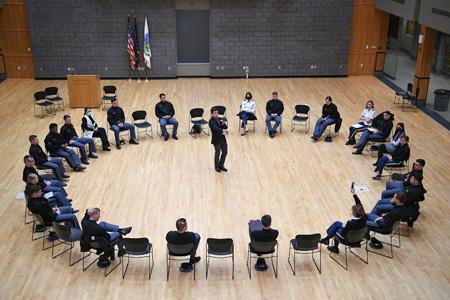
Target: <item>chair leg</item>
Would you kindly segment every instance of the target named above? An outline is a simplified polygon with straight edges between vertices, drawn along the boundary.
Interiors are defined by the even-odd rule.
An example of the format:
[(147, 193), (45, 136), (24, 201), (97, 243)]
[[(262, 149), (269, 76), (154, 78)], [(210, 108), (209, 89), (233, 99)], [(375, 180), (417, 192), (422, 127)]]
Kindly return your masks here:
[(294, 265), (293, 267), (290, 261), (291, 254), (291, 250), (292, 248), (290, 245), (289, 247), (288, 262), (292, 271), (294, 276), (296, 275), (295, 268), (295, 249), (294, 252), (293, 257)]
[(207, 249), (207, 245), (206, 244), (205, 259), (206, 275), (206, 280), (208, 277), (208, 271), (209, 265), (208, 258), (209, 258)]
[[(153, 249), (151, 249), (151, 253), (149, 255), (149, 275), (148, 280), (152, 279), (151, 278), (154, 265)], [(151, 255), (151, 259), (150, 257)]]
[(122, 263), (122, 278), (124, 279), (125, 276), (129, 265), (129, 261), (130, 259), (128, 254), (127, 257), (127, 263), (124, 269), (124, 263)]
[(166, 255), (167, 262), (166, 260), (166, 272), (167, 282), (169, 279), (170, 263), (170, 257), (168, 252)]
[(233, 248), (232, 259), (232, 280), (234, 280), (234, 250)]
[(249, 272), (249, 277), (251, 280), (251, 258), (250, 249), (248, 249), (247, 264), (248, 274)]

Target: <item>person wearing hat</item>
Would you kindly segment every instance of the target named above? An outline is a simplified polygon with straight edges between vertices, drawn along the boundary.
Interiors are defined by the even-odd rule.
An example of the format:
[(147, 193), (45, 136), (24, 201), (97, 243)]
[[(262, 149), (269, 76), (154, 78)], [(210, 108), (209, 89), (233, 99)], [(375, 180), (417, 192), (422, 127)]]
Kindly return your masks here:
[(226, 123), (220, 120), (218, 116), (218, 111), (217, 107), (211, 107), (211, 118), (209, 121), (209, 125), (211, 132), (211, 138), (212, 136), (211, 144), (213, 144), (215, 151), (214, 161), (214, 165), (216, 172), (225, 172), (229, 171), (224, 167), (225, 160), (227, 155), (227, 143), (225, 135), (228, 131)]
[[(282, 101), (278, 99), (278, 92), (274, 91), (273, 93), (272, 91), (272, 99), (267, 102), (266, 107), (267, 116), (266, 117), (266, 125), (270, 138), (274, 138), (275, 137), (277, 128), (280, 126), (282, 118), (281, 116), (284, 110), (284, 106)], [(275, 124), (272, 128), (271, 121), (275, 121)]]
[(311, 137), (314, 141), (318, 141), (318, 140), (321, 136), (325, 130), (327, 126), (331, 125), (331, 124), (335, 123), (338, 118), (338, 112), (337, 107), (333, 102), (332, 104), (332, 100), (331, 96), (327, 96), (325, 99), (326, 103), (323, 105), (321, 118), (318, 119), (315, 125), (314, 132), (312, 136)]

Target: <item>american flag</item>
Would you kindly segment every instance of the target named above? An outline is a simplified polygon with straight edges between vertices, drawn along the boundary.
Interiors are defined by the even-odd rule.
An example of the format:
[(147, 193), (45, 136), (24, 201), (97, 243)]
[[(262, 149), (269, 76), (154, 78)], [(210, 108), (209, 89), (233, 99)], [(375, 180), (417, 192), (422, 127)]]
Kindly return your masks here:
[(134, 34), (133, 39), (134, 43), (135, 59), (135, 66), (137, 67), (139, 64), (140, 59), (141, 55), (140, 47), (139, 46), (138, 41), (137, 30), (137, 26), (136, 17), (134, 17)]
[(130, 65), (131, 69), (135, 70), (136, 68), (136, 59), (135, 54), (134, 41), (133, 36), (134, 38), (133, 29), (131, 23), (130, 16), (128, 16), (128, 33), (127, 50), (129, 57)]

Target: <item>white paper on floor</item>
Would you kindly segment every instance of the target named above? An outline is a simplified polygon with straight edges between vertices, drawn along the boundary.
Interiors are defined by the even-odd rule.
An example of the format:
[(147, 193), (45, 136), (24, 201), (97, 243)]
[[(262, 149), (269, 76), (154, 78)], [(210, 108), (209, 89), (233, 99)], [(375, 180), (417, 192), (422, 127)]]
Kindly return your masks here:
[(25, 198), (24, 192), (20, 192), (16, 194), (16, 198), (14, 199), (19, 200), (24, 200)]
[(369, 192), (369, 190), (368, 186), (364, 185), (360, 185), (356, 184), (355, 183), (354, 188), (355, 193), (368, 192)]

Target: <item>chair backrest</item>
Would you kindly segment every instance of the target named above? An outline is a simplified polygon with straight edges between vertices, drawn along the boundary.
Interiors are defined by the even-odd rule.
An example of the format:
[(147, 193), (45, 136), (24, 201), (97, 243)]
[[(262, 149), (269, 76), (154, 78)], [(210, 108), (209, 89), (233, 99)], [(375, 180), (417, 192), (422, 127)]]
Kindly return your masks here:
[(201, 118), (203, 117), (204, 109), (202, 108), (194, 108), (190, 110), (190, 117), (193, 118)]
[(68, 241), (70, 240), (71, 230), (69, 226), (60, 223), (54, 222), (53, 223), (53, 228), (57, 236), (60, 240)]
[(42, 218), (41, 215), (33, 213), (32, 214), (33, 218), (36, 224), (37, 223), (39, 225), (45, 226), (45, 223)]
[(300, 250), (305, 251), (318, 249), (318, 245), (321, 238), (320, 232), (315, 234), (304, 234), (298, 235), (295, 237), (296, 243), (296, 250)]
[(345, 237), (345, 239), (349, 244), (353, 244), (361, 242), (365, 237), (368, 230), (368, 229), (366, 226), (360, 229), (356, 229), (348, 230), (347, 233)]
[(225, 253), (223, 254), (229, 253), (233, 251), (233, 246), (234, 244), (232, 239), (230, 238), (219, 239), (215, 238), (208, 238), (207, 241), (208, 248), (208, 252), (221, 253)]
[(100, 249), (104, 251), (108, 251), (111, 247), (106, 239), (102, 237), (95, 237), (95, 239), (93, 240), (89, 240), (89, 244), (91, 248), (96, 249)]
[(58, 95), (58, 88), (56, 87), (47, 87), (46, 89), (45, 87), (45, 92), (46, 96), (49, 96)]
[(224, 106), (215, 106), (218, 111), (219, 116), (221, 116), (225, 115), (226, 109), (226, 107)]
[(145, 238), (124, 238), (123, 240), (123, 244), (126, 251), (132, 253), (142, 253), (147, 252), (147, 248), (149, 243), (149, 239), (144, 237)]
[(191, 252), (194, 247), (194, 245), (193, 243), (185, 244), (175, 244), (167, 243), (167, 247), (169, 251), (170, 255), (179, 256), (183, 256), (190, 255)]
[(299, 104), (300, 105), (295, 105), (295, 113), (298, 114), (305, 114), (307, 115), (309, 113), (310, 109), (311, 108), (307, 105)]
[(142, 120), (146, 120), (146, 116), (147, 114), (145, 110), (137, 110), (139, 111), (134, 111), (132, 114), (133, 120), (135, 121)]
[(104, 93), (107, 94), (115, 94), (117, 89), (115, 86), (104, 86), (103, 89)]
[(46, 99), (46, 93), (43, 91), (39, 91), (35, 93), (34, 94), (35, 101), (38, 101)]
[(275, 250), (275, 246), (277, 245), (277, 241), (275, 240), (276, 241), (264, 242), (252, 241), (251, 244), (251, 248), (256, 252), (267, 253), (274, 252)]

